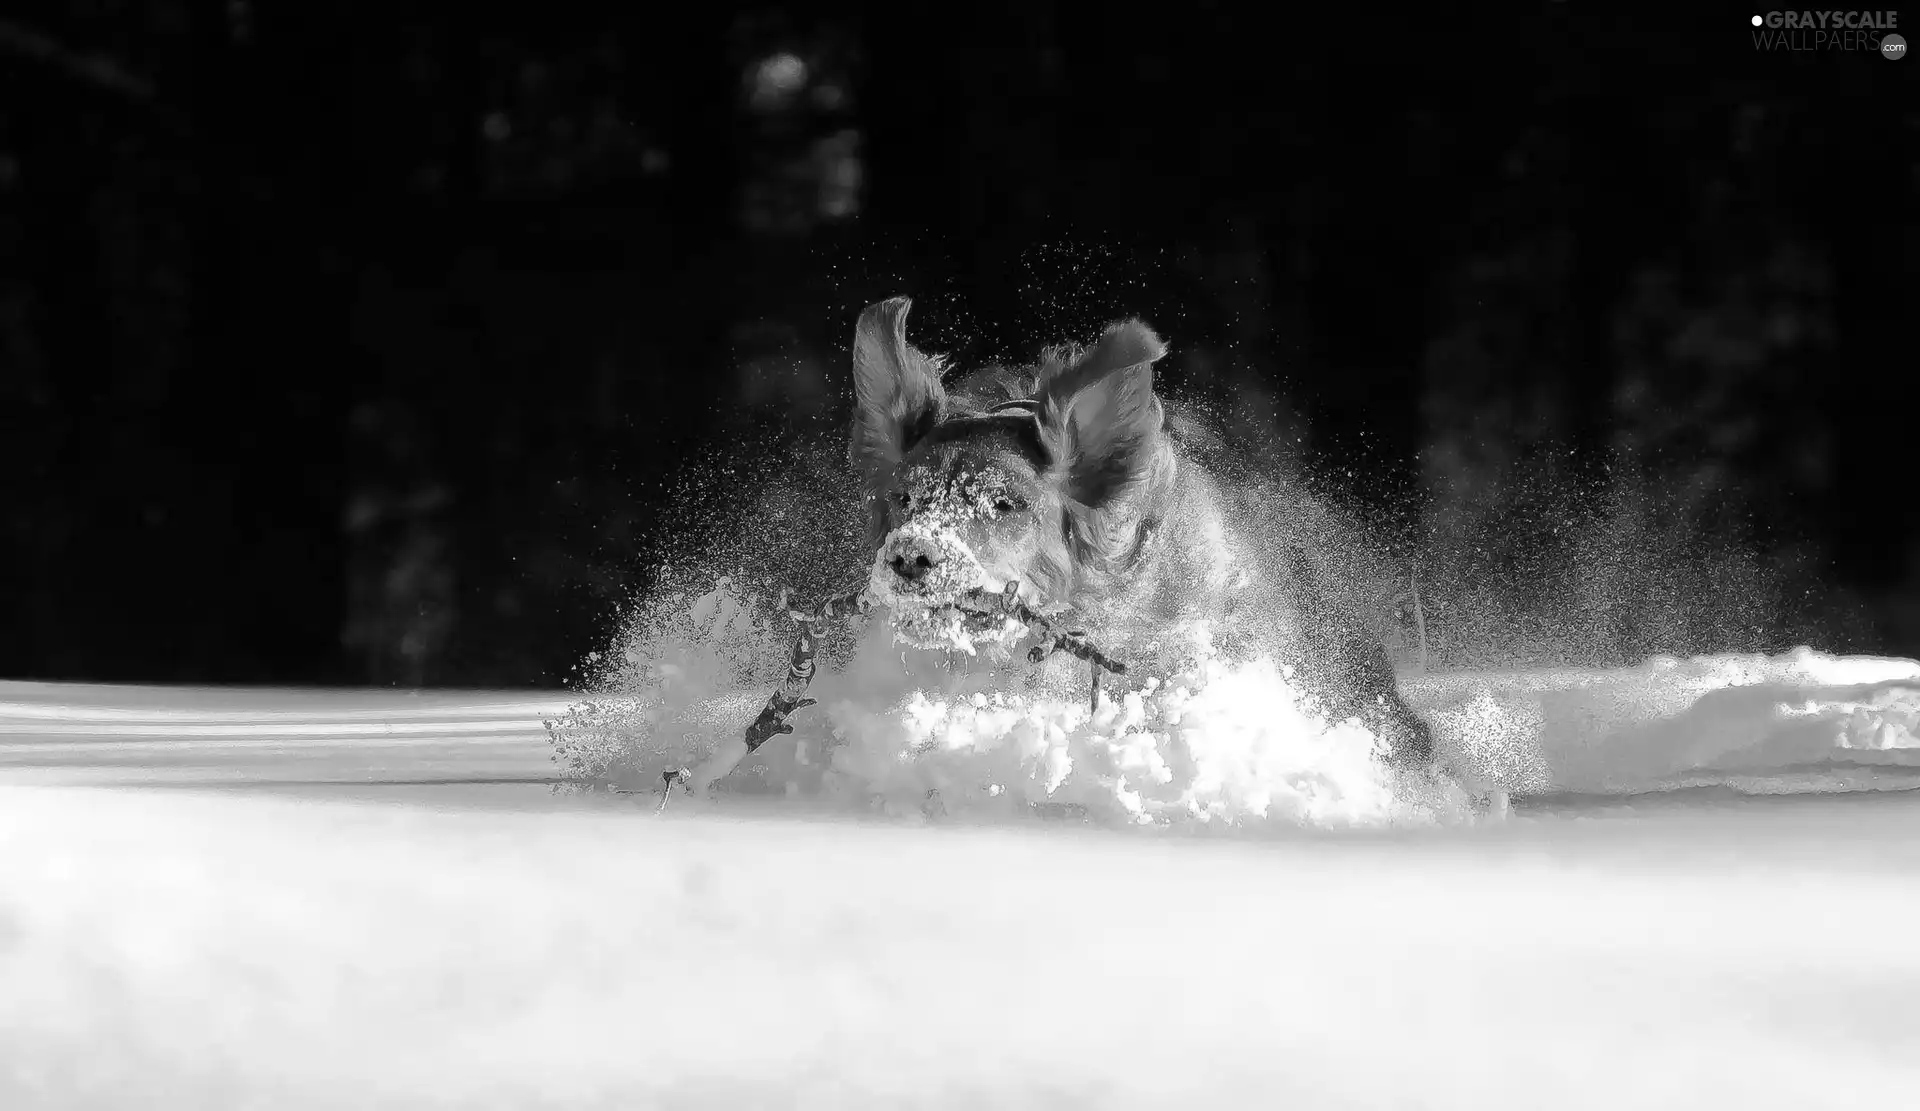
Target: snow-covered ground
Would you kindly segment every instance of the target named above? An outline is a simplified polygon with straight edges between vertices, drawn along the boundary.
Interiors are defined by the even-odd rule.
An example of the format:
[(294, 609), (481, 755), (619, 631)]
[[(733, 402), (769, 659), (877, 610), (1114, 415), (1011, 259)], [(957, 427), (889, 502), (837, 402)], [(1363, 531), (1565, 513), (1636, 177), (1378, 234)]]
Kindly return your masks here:
[(1342, 831), (1269, 825), (1241, 837), (1044, 822), (907, 824), (759, 796), (690, 805), (554, 795), (545, 720), (566, 710), (564, 696), (193, 690), (0, 683), (0, 1107), (1199, 1106), (1378, 1107), (1900, 1107), (1920, 1088), (1920, 954), (1906, 937), (1920, 902), (1920, 776), (1920, 663), (1800, 654), (1657, 662), (1630, 670), (1415, 677), (1406, 686), (1450, 753), (1480, 776), (1523, 793), (1506, 822)]

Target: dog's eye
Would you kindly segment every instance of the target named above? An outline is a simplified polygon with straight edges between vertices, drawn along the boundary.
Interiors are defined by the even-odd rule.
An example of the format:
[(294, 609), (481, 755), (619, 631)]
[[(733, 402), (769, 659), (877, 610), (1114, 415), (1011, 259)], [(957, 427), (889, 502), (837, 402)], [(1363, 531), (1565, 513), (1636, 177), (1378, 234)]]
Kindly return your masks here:
[(1008, 496), (1003, 495), (993, 499), (992, 506), (995, 513), (1005, 514), (1014, 512), (1017, 508), (1016, 502)]
[(910, 508), (911, 496), (906, 490), (897, 490), (893, 494), (891, 499), (896, 507), (902, 510)]

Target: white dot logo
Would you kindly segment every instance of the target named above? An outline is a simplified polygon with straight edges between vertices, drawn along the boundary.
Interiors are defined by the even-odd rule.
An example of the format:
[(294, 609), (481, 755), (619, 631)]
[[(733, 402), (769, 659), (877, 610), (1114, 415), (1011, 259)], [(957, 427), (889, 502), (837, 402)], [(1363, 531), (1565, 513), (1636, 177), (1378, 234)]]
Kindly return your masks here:
[(1904, 57), (1906, 44), (1904, 38), (1896, 33), (1882, 37), (1880, 50), (1884, 57), (1890, 60), (1898, 60)]
[(1759, 15), (1755, 15), (1751, 17), (1751, 22), (1753, 26), (1758, 27), (1763, 24), (1763, 18)]

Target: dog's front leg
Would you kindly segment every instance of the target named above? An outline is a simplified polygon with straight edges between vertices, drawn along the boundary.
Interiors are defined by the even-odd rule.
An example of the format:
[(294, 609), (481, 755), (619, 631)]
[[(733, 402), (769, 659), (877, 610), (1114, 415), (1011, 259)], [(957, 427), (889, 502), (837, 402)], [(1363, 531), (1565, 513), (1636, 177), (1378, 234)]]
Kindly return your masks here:
[[(798, 710), (817, 703), (804, 695), (816, 672), (815, 623), (834, 617), (836, 609), (861, 606), (862, 595), (856, 591), (827, 600), (815, 615), (789, 611), (798, 626), (788, 668), (780, 687), (773, 691), (757, 717), (747, 728), (739, 741), (723, 742), (698, 769), (677, 769), (663, 773), (664, 792), (658, 809), (664, 809), (675, 785), (683, 785), (692, 793), (702, 793), (711, 785), (732, 772), (751, 753), (773, 737), (794, 732), (787, 719)], [(786, 609), (787, 594), (783, 589), (779, 605)]]

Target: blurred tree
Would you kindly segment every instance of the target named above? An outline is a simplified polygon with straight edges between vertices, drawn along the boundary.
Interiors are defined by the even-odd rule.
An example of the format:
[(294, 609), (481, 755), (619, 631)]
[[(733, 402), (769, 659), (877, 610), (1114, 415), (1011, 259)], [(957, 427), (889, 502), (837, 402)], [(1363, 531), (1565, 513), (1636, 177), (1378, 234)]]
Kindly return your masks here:
[(434, 470), (433, 436), (403, 406), (364, 404), (352, 417), (358, 480), (343, 522), (350, 541), (347, 618), (341, 639), (360, 657), (364, 680), (380, 685), (420, 686), (464, 677), (448, 668), (446, 655), (459, 628), (458, 581), (455, 563), (452, 491)]
[(736, 133), (743, 176), (738, 195), (743, 226), (756, 233), (802, 235), (821, 224), (851, 219), (859, 214), (863, 187), (862, 137), (857, 122), (857, 56), (855, 40), (842, 26), (829, 22), (798, 26), (791, 17), (765, 10), (742, 15), (733, 26), (731, 51), (739, 77), (738, 109), (741, 125)]
[[(1268, 12), (1208, 4), (1151, 28), (1066, 1), (944, 12), (938, 32), (880, 9), (607, 9), (559, 1), (536, 12), (107, 0), (0, 17), (0, 462), (21, 489), (0, 505), (9, 580), (46, 585), (0, 598), (10, 674), (492, 683), (552, 682), (591, 645), (673, 537), (663, 494), (696, 478), (691, 444), (744, 453), (839, 431), (849, 322), (867, 300), (907, 291), (925, 342), (968, 361), (1012, 357), (1140, 312), (1174, 338), (1166, 380), (1218, 400), (1234, 421), (1381, 506), (1400, 506), (1416, 453), (1445, 570), (1460, 584), (1493, 565), (1567, 601), (1586, 583), (1635, 583), (1652, 562), (1754, 517), (1817, 531), (1879, 591), (1899, 589), (1911, 530), (1847, 496), (1905, 465), (1903, 440), (1862, 424), (1904, 404), (1883, 374), (1903, 345), (1916, 236), (1920, 111), (1898, 96), (1905, 69), (1844, 59), (1732, 58), (1676, 20), (1669, 35), (1565, 5), (1449, 17), (1387, 38), (1350, 36), (1337, 12), (1294, 13), (1277, 39)], [(1612, 626), (1620, 646), (1735, 633), (1677, 629), (1645, 615)], [(1576, 527), (1613, 538), (1602, 552), (1569, 539)], [(1466, 634), (1456, 605), (1438, 631)]]
[[(195, 264), (188, 221), (199, 180), (182, 149), (178, 113), (158, 99), (157, 84), (183, 73), (192, 52), (182, 4), (164, 3), (57, 12), (14, 12), (0, 19), (0, 233), (10, 241), (0, 253), (0, 468), (14, 478), (6, 511), (10, 581), (37, 585), (12, 594), (3, 666), (13, 673), (123, 674), (147, 661), (142, 627), (169, 628), (172, 667), (187, 672), (207, 657), (207, 616), (189, 605), (200, 572), (183, 551), (184, 534), (208, 506), (186, 483), (192, 454), (176, 431), (153, 421), (190, 363)], [(171, 576), (182, 589), (167, 593), (129, 591), (123, 586), (134, 569)]]
[(1440, 316), (1446, 329), (1431, 341), (1425, 364), (1426, 384), (1421, 404), (1428, 431), (1421, 462), (1430, 499), (1429, 516), (1442, 561), (1464, 558), (1458, 546), (1486, 544), (1495, 517), (1516, 507), (1517, 500), (1526, 497), (1524, 475), (1533, 468), (1552, 465), (1551, 452), (1573, 441), (1573, 422), (1566, 392), (1575, 372), (1569, 357), (1573, 333), (1568, 294), (1573, 262), (1573, 240), (1567, 228), (1549, 226), (1501, 254), (1478, 255), (1444, 280), (1448, 301)]

